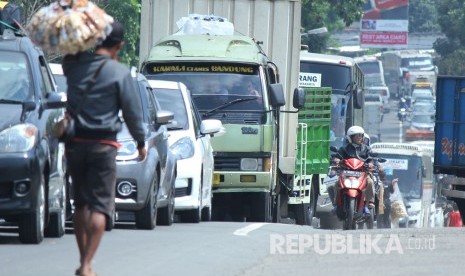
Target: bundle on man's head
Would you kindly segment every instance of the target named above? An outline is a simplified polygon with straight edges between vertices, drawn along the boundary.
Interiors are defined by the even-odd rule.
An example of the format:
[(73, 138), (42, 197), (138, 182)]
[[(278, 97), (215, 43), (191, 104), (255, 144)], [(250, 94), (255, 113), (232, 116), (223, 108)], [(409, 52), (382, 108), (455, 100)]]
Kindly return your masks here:
[(124, 41), (124, 26), (119, 22), (116, 21), (111, 24), (112, 30), (108, 36), (105, 39), (99, 46), (102, 47), (107, 48), (111, 48), (123, 41)]

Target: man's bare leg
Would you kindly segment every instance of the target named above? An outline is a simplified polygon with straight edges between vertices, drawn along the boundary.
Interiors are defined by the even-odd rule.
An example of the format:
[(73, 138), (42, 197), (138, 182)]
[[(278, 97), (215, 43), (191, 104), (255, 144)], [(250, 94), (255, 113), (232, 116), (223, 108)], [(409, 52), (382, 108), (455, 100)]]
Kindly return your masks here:
[(94, 256), (104, 232), (106, 220), (105, 215), (101, 213), (89, 210), (87, 206), (84, 206), (76, 209), (73, 217), (74, 229), (80, 255), (80, 263), (81, 265), (79, 269), (81, 275), (93, 275), (92, 268), (91, 268), (93, 256)]
[[(81, 207), (77, 208), (76, 208), (74, 212), (73, 219), (73, 225), (80, 256), (80, 260), (81, 266), (84, 259), (84, 254), (87, 241), (87, 237), (86, 224), (89, 219), (90, 215), (90, 212), (86, 205)], [(79, 268), (79, 272), (80, 270), (82, 268)]]
[(90, 211), (90, 215), (86, 223), (86, 244), (85, 244), (83, 257), (81, 261), (81, 275), (95, 275), (92, 271), (92, 260), (97, 250), (102, 237), (105, 230), (106, 218), (104, 214), (96, 211)]

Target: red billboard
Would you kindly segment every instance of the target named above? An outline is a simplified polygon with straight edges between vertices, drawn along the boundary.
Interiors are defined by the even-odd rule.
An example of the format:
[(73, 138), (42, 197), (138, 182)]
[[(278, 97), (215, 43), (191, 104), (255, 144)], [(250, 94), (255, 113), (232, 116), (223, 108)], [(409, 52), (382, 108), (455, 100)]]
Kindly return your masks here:
[(409, 0), (366, 0), (364, 7), (364, 14), (360, 22), (360, 43), (362, 48), (407, 48), (408, 42), (408, 8)]

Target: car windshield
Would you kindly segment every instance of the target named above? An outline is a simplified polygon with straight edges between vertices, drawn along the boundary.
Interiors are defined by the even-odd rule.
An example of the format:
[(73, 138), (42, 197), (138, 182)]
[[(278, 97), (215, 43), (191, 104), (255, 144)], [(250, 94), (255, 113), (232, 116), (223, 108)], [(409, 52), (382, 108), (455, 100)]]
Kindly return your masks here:
[(189, 126), (188, 123), (188, 116), (181, 90), (175, 89), (167, 89), (153, 88), (154, 94), (158, 101), (162, 110), (170, 111), (174, 114), (174, 118), (171, 123), (167, 125), (167, 130), (187, 130)]
[(412, 122), (415, 123), (421, 123), (430, 124), (434, 123), (434, 116), (426, 114), (425, 115), (421, 114), (421, 115), (419, 114), (415, 115), (415, 113), (412, 117)]
[(386, 161), (383, 165), (389, 183), (394, 178), (399, 178), (399, 188), (404, 198), (413, 198), (418, 199), (421, 197), (422, 185), (422, 162), (421, 157), (417, 156), (411, 156), (391, 154), (379, 154), (379, 156), (386, 159)]
[(414, 104), (412, 110), (414, 112), (434, 112), (435, 110), (434, 105), (424, 103), (426, 104)]
[(423, 97), (432, 97), (432, 94), (430, 89), (414, 89), (412, 93), (412, 98)]
[(26, 56), (22, 53), (6, 51), (0, 51), (0, 84), (2, 88), (0, 91), (0, 99), (4, 100), (19, 101), (23, 101), (29, 98), (31, 94), (31, 87), (30, 83), (31, 79), (30, 72)]
[(365, 96), (365, 102), (374, 102), (381, 103), (381, 100), (379, 96), (377, 95), (372, 95), (368, 94), (366, 95)]

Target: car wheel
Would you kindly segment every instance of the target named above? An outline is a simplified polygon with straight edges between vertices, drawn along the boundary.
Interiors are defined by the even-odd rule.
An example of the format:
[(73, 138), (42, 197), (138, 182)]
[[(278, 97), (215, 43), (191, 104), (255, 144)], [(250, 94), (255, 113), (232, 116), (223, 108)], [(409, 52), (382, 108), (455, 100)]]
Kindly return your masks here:
[(109, 231), (108, 232), (113, 230), (115, 226), (116, 213), (115, 209), (113, 209), (110, 217), (106, 217), (105, 230), (105, 231)]
[(169, 202), (167, 206), (161, 209), (157, 219), (157, 224), (160, 225), (171, 226), (174, 220), (175, 206), (175, 185), (174, 179), (169, 193), (168, 200)]
[(151, 192), (145, 205), (143, 208), (135, 213), (135, 217), (136, 227), (140, 229), (145, 229), (150, 230), (155, 228), (157, 219), (157, 206), (158, 184), (158, 177), (157, 173), (155, 173), (153, 182)]
[(45, 230), (45, 236), (48, 237), (60, 237), (64, 235), (65, 233), (66, 210), (67, 208), (67, 194), (66, 190), (65, 185), (62, 187), (62, 191), (61, 204), (62, 208), (57, 212), (53, 213), (50, 214), (50, 220)]
[(46, 215), (45, 188), (45, 178), (43, 174), (42, 174), (40, 179), (39, 188), (37, 196), (37, 204), (36, 208), (32, 213), (26, 214), (22, 217), (20, 222), (19, 229), (19, 238), (22, 243), (34, 244), (38, 244), (42, 241), (44, 237), (45, 219)]
[(181, 214), (181, 220), (182, 222), (195, 223), (199, 223), (201, 219), (202, 215), (202, 207), (201, 186), (199, 190), (198, 201), (198, 207), (195, 209), (184, 211)]
[(201, 219), (203, 221), (211, 221), (212, 217), (212, 203), (211, 194), (209, 197), (209, 201), (203, 209), (202, 208)]

